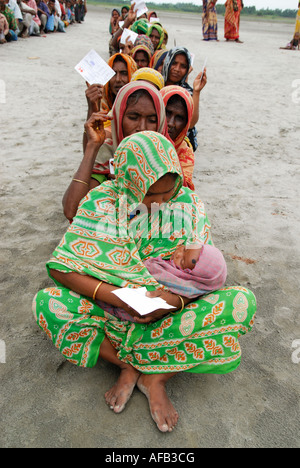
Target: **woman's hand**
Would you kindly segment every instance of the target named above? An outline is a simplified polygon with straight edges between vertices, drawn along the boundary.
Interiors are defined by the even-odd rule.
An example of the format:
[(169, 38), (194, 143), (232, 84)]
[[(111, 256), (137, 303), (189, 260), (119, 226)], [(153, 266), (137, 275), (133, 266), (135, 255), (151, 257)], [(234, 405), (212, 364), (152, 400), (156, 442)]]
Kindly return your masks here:
[(173, 309), (159, 309), (147, 315), (142, 317), (139, 315), (135, 317), (135, 323), (146, 324), (155, 322), (161, 319), (165, 316), (170, 314), (170, 311), (174, 312), (180, 309), (182, 305), (181, 301), (177, 295), (167, 291), (155, 290), (157, 291), (148, 291), (146, 294), (147, 297), (153, 298), (158, 297), (166, 301), (170, 305), (174, 307)]
[(136, 20), (135, 3), (133, 3), (128, 13), (124, 23), (124, 28), (128, 29)]
[(85, 83), (87, 84), (87, 89), (85, 93), (89, 108), (94, 112), (99, 112), (100, 110), (100, 104), (103, 96), (103, 92), (104, 88), (102, 85), (98, 84), (89, 85), (89, 83)]
[(199, 73), (199, 75), (195, 78), (193, 86), (193, 92), (196, 93), (200, 93), (205, 86), (206, 86), (207, 82), (206, 67), (203, 72)]
[(113, 120), (112, 116), (108, 116), (106, 112), (101, 111), (99, 112), (94, 112), (85, 124), (84, 129), (85, 127), (85, 133), (87, 137), (87, 144), (92, 143), (100, 147), (104, 142), (106, 138), (104, 127), (104, 122), (108, 120)]

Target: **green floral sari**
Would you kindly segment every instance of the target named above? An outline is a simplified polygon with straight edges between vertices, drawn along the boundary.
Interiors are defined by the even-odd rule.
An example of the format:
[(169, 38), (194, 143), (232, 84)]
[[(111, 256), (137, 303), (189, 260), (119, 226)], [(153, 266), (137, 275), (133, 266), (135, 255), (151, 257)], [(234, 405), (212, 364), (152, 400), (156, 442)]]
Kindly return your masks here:
[[(168, 259), (179, 244), (199, 242), (211, 243), (210, 228), (203, 204), (196, 194), (182, 185), (182, 174), (176, 151), (166, 138), (154, 132), (143, 132), (124, 139), (115, 155), (115, 180), (106, 182), (90, 192), (82, 201), (72, 224), (56, 249), (47, 265), (48, 270), (55, 269), (67, 273), (74, 272), (94, 277), (119, 287), (138, 287), (145, 286), (149, 289), (162, 288), (146, 269), (143, 263), (147, 258), (161, 256)], [(33, 302), (34, 315), (38, 324), (46, 333), (60, 352), (70, 361), (78, 366), (92, 367), (98, 362), (100, 345), (106, 336), (118, 352), (119, 359), (130, 364), (143, 373), (164, 373), (185, 371), (199, 373), (226, 373), (235, 369), (240, 363), (241, 351), (238, 338), (252, 328), (256, 309), (255, 297), (249, 290), (240, 287), (224, 288), (190, 303), (182, 312), (171, 314), (148, 326), (130, 322), (123, 322), (102, 309), (89, 298), (81, 296), (58, 284), (38, 293)], [(158, 211), (149, 214), (143, 207), (142, 202), (150, 187), (162, 177), (169, 172), (178, 174), (172, 199)]]

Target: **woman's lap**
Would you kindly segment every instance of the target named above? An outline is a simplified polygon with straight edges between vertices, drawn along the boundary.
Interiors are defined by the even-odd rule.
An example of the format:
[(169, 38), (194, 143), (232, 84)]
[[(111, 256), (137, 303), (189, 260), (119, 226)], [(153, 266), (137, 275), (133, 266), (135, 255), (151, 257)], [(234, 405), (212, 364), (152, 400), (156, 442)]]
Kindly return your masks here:
[(172, 314), (157, 322), (148, 326), (120, 321), (104, 311), (90, 300), (75, 293), (66, 288), (52, 287), (39, 292), (33, 302), (34, 315), (38, 324), (46, 333), (60, 352), (71, 362), (81, 367), (93, 367), (97, 363), (100, 347), (106, 335), (117, 351), (120, 359), (132, 365), (141, 372), (150, 374), (188, 371), (195, 373), (227, 373), (237, 368), (240, 362), (241, 352), (238, 338), (252, 329), (256, 308), (256, 301), (252, 292), (242, 287), (225, 288), (208, 295), (191, 304), (181, 313)]

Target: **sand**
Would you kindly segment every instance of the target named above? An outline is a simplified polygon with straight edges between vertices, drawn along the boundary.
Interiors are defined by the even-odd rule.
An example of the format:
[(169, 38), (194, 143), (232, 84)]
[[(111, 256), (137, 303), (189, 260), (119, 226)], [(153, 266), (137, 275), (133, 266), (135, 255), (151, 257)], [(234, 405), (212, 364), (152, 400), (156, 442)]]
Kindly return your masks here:
[(300, 52), (278, 50), (292, 38), (293, 24), (241, 21), (241, 37), (245, 44), (225, 43), (223, 39), (223, 18), (219, 19), (220, 43), (202, 42), (200, 15), (159, 14), (170, 35), (170, 44), (184, 45), (196, 55), (193, 78), (208, 56), (208, 83), (201, 97), (201, 115), (198, 123), (199, 147), (196, 156), (195, 178), (196, 190), (206, 204), (215, 243), (225, 254), (229, 272), (228, 285), (243, 285), (253, 290), (258, 299), (258, 311), (254, 331), (241, 339), (243, 357), (241, 367), (235, 372), (225, 376), (180, 374), (170, 381), (167, 388), (180, 416), (178, 427), (172, 434), (161, 434), (152, 420), (145, 397), (137, 389), (123, 414), (115, 416), (105, 404), (104, 394), (115, 382), (119, 371), (103, 361), (93, 369), (79, 369), (66, 362), (34, 322), (31, 312), (32, 298), (38, 290), (50, 284), (44, 265), (69, 225), (62, 214), (62, 196), (82, 156), (81, 139), (86, 113), (85, 84), (73, 68), (92, 47), (104, 58), (108, 58), (108, 9), (90, 7), (85, 23), (68, 28), (67, 33), (21, 41), (0, 47), (0, 100), (5, 82), (6, 102), (0, 104), (1, 130), (1, 297), (0, 340), (7, 353), (0, 364), (1, 393), (0, 447), (85, 447), (132, 448), (275, 447), (299, 447), (299, 423), (300, 353), (293, 347), (300, 338), (299, 311), (300, 298), (299, 289), (299, 206)]

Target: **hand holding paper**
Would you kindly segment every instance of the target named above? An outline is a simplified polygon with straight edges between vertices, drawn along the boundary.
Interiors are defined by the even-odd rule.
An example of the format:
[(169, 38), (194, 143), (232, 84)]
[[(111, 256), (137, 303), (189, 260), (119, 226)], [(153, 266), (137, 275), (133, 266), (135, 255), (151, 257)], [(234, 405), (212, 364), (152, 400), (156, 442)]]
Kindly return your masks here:
[(76, 65), (75, 69), (85, 80), (85, 81), (91, 85), (94, 84), (99, 84), (104, 86), (115, 74), (115, 73), (99, 55), (93, 49)]
[(171, 306), (164, 300), (158, 297), (154, 298), (149, 298), (146, 296), (147, 290), (146, 288), (140, 288), (136, 289), (130, 288), (121, 288), (112, 292), (116, 295), (124, 302), (137, 312), (142, 316), (147, 315), (157, 310), (162, 309), (176, 309), (176, 307)]

